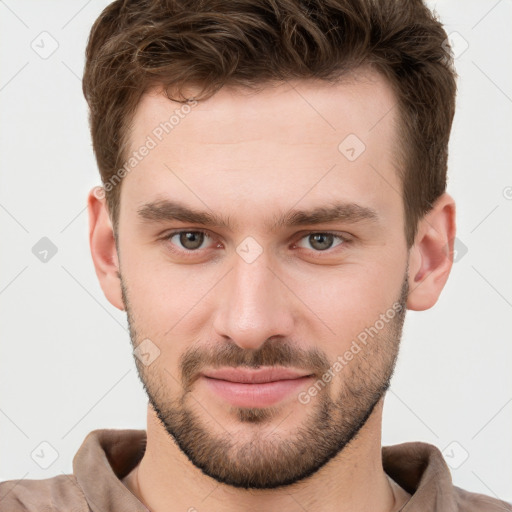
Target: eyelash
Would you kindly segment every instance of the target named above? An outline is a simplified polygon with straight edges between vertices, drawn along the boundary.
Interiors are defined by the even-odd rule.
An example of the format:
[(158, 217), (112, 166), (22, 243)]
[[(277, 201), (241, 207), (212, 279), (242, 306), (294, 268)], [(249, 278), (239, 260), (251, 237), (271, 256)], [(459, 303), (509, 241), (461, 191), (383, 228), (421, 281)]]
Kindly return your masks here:
[[(348, 244), (353, 240), (347, 236), (341, 235), (340, 233), (331, 231), (310, 231), (300, 237), (297, 241), (292, 244), (295, 248), (299, 242), (308, 237), (315, 234), (330, 235), (340, 240), (340, 243), (323, 251), (311, 249), (298, 248), (300, 250), (305, 250), (314, 254), (314, 256), (319, 257), (323, 254), (331, 254), (337, 247), (339, 248)], [(169, 233), (162, 237), (163, 241), (168, 241), (172, 251), (188, 257), (192, 257), (200, 252), (201, 249), (192, 250), (184, 249), (177, 249), (175, 245), (169, 242), (176, 234), (177, 235), (184, 233), (200, 233), (207, 237), (214, 239), (207, 231), (199, 229), (192, 229), (188, 230), (177, 230)]]

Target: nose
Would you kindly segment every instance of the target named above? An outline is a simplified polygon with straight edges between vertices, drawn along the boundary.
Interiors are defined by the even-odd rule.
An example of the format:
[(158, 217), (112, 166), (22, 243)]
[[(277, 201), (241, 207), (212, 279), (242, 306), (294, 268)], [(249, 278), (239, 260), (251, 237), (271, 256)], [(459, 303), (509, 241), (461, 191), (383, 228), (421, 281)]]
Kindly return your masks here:
[(248, 263), (241, 258), (235, 256), (234, 268), (228, 275), (219, 292), (219, 307), (215, 314), (213, 327), (217, 335), (230, 339), (240, 347), (246, 349), (259, 349), (269, 337), (282, 336), (289, 337), (292, 333), (294, 324), (293, 303), (287, 295), (288, 290), (281, 280), (277, 277), (278, 273), (270, 268), (266, 257), (263, 253), (256, 261)]

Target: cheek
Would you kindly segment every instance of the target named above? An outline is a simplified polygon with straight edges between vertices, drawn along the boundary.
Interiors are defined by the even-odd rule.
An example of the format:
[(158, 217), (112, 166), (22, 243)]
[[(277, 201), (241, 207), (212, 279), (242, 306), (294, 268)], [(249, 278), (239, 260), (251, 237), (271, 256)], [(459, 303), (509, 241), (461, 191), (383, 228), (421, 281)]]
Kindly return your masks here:
[(360, 333), (370, 326), (374, 325), (381, 315), (387, 312), (399, 298), (404, 277), (404, 269), (396, 265), (387, 265), (383, 260), (381, 264), (367, 265), (351, 265), (334, 269), (329, 272), (318, 272), (315, 279), (309, 280), (308, 286), (296, 276), (294, 288), (297, 294), (311, 309), (315, 315), (307, 311), (303, 311), (311, 320), (310, 328), (321, 321), (330, 328), (322, 330), (322, 339), (325, 346), (320, 348), (333, 355), (333, 348), (339, 353)]
[(217, 268), (203, 269), (190, 265), (174, 265), (160, 257), (152, 261), (148, 260), (147, 255), (138, 255), (134, 252), (132, 258), (124, 258), (122, 268), (123, 281), (127, 289), (131, 312), (139, 336), (150, 337), (167, 344), (170, 339), (174, 343), (182, 338), (185, 332), (187, 342), (194, 338), (204, 320), (209, 315), (211, 304), (209, 293), (222, 276)]

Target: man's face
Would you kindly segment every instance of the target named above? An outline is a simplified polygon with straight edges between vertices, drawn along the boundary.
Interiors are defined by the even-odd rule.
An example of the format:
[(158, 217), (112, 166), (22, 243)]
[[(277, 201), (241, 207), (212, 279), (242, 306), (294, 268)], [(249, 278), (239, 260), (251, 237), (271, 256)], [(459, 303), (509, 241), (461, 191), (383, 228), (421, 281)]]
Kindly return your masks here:
[[(189, 109), (154, 92), (143, 97), (134, 119), (131, 152), (145, 145), (151, 148), (122, 182), (118, 238), (120, 272), (133, 345), (143, 342), (152, 364), (135, 361), (151, 404), (166, 429), (189, 459), (208, 476), (237, 487), (271, 488), (294, 482), (314, 473), (345, 447), (362, 427), (387, 389), (397, 355), (407, 293), (407, 255), (400, 181), (394, 163), (396, 109), (392, 90), (377, 74), (360, 75), (337, 85), (299, 81), (253, 93), (223, 89), (210, 99)], [(159, 125), (168, 120), (176, 109), (182, 115), (167, 135)], [(203, 218), (188, 218), (186, 210), (203, 213)]]

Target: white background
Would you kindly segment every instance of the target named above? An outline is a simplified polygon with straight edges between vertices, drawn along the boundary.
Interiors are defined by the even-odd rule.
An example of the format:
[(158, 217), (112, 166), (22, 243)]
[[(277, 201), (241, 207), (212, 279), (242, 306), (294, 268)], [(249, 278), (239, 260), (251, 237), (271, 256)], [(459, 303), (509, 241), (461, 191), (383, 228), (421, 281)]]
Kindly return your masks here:
[[(0, 0), (0, 160), (1, 164), (0, 207), (1, 230), (0, 273), (1, 352), (0, 357), (0, 479), (45, 478), (72, 471), (72, 459), (87, 433), (96, 428), (145, 428), (146, 399), (136, 374), (124, 314), (113, 308), (102, 295), (94, 272), (88, 246), (86, 199), (89, 189), (100, 183), (92, 152), (81, 83), (84, 50), (89, 29), (107, 1), (26, 1)], [(440, 301), (430, 312), (408, 313), (399, 362), (386, 402), (383, 430), (383, 445), (422, 440), (445, 450), (452, 466), (462, 464), (451, 472), (456, 486), (512, 501), (512, 338), (511, 334), (512, 288), (512, 176), (510, 171), (512, 146), (511, 0), (433, 2), (449, 33), (457, 32), (456, 52), (470, 46), (455, 60), (459, 78), (458, 108), (452, 133), (448, 190), (458, 202), (458, 238), (464, 246)], [(54, 447), (59, 456), (48, 469), (41, 469), (30, 456), (43, 440)], [(43, 237), (48, 237), (59, 250), (46, 264), (36, 259), (31, 248)], [(30, 47), (43, 37), (47, 52), (55, 39), (59, 48), (45, 60)]]

